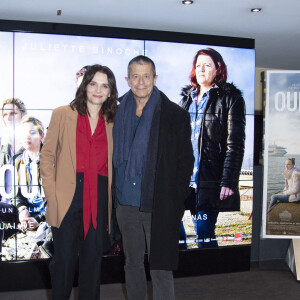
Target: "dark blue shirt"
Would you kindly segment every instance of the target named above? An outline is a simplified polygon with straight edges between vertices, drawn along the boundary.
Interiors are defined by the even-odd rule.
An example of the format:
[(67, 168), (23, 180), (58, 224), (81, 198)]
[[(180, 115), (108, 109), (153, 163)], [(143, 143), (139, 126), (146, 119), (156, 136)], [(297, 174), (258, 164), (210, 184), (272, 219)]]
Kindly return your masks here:
[[(142, 178), (141, 176), (137, 176), (128, 180), (125, 180), (125, 170), (127, 165), (127, 161), (124, 161), (115, 171), (115, 176), (116, 194), (118, 201), (121, 205), (126, 205), (131, 206), (140, 207), (141, 191), (141, 186)], [(137, 115), (133, 127), (132, 144), (135, 134), (136, 130), (138, 126), (140, 119)]]

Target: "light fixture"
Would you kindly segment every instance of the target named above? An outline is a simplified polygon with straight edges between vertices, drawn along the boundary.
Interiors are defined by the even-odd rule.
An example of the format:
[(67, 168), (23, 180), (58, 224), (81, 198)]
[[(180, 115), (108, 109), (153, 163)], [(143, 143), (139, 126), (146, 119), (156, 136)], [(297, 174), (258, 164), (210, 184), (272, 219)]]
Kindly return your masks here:
[(182, 3), (182, 4), (187, 5), (193, 4), (194, 1), (190, 0), (183, 0)]
[(61, 16), (62, 12), (62, 10), (61, 9), (57, 9), (57, 16)]
[(263, 9), (259, 8), (253, 8), (252, 7), (251, 12), (259, 12)]

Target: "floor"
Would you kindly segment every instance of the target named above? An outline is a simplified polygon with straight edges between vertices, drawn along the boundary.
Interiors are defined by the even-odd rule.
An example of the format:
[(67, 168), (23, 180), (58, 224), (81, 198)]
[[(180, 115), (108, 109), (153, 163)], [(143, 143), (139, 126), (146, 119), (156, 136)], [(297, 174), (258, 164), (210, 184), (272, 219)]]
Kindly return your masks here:
[[(275, 300), (300, 300), (300, 282), (296, 280), (292, 273), (288, 269), (282, 270), (277, 270), (263, 269), (256, 263), (252, 263), (250, 271), (224, 274), (210, 275), (198, 277), (175, 278), (175, 284), (176, 300), (198, 299), (201, 300), (215, 300), (219, 299), (226, 300), (238, 299), (245, 300), (266, 300), (270, 299)], [(51, 290), (36, 290), (34, 291), (8, 292), (0, 293), (0, 300), (51, 300)], [(123, 284), (107, 284), (101, 286), (101, 299), (106, 300), (118, 300), (125, 299), (124, 294), (125, 288)], [(74, 288), (70, 300), (76, 300), (76, 289)], [(149, 282), (149, 296), (151, 293), (151, 285)], [(153, 299), (150, 295), (149, 299)]]

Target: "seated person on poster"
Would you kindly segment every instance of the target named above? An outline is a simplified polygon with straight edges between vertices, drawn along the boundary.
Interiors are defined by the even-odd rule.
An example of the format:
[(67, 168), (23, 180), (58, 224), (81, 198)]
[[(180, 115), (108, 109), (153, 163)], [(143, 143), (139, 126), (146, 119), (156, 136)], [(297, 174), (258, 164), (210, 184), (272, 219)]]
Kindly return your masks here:
[[(218, 246), (215, 229), (219, 212), (230, 211), (238, 211), (240, 207), (240, 198), (238, 184), (244, 154), (245, 140), (245, 103), (241, 91), (233, 84), (227, 82), (227, 67), (220, 53), (213, 49), (209, 48), (199, 50), (194, 57), (190, 77), (190, 84), (182, 89), (182, 98), (180, 105), (190, 113), (192, 134), (191, 138), (195, 157), (194, 168), (190, 183), (191, 193), (185, 202), (186, 209), (190, 209), (199, 248), (214, 247)], [(180, 232), (181, 248), (186, 248), (186, 235), (182, 222)]]
[(285, 186), (284, 190), (280, 193), (272, 195), (268, 210), (270, 210), (277, 202), (281, 203), (285, 203), (294, 202), (300, 201), (300, 171), (299, 169), (295, 167), (295, 158), (291, 157), (292, 158), (288, 158), (285, 162), (285, 171), (282, 173), (285, 179)]

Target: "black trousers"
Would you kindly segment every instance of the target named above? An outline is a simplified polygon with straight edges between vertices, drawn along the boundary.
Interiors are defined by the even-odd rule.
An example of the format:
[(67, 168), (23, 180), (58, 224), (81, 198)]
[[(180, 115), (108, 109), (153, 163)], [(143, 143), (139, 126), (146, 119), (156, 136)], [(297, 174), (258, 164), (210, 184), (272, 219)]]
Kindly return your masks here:
[(107, 225), (107, 177), (98, 175), (98, 200), (97, 227), (95, 231), (91, 222), (86, 238), (83, 238), (83, 214), (82, 210), (83, 202), (83, 174), (79, 173), (76, 178), (76, 191), (70, 207), (59, 228), (52, 227), (54, 247), (54, 255), (50, 263), (50, 269), (52, 288), (52, 300), (68, 300), (72, 290), (77, 263), (79, 256), (78, 300), (88, 299), (91, 300), (96, 299), (100, 299), (100, 284), (101, 264), (103, 248), (103, 242)]

